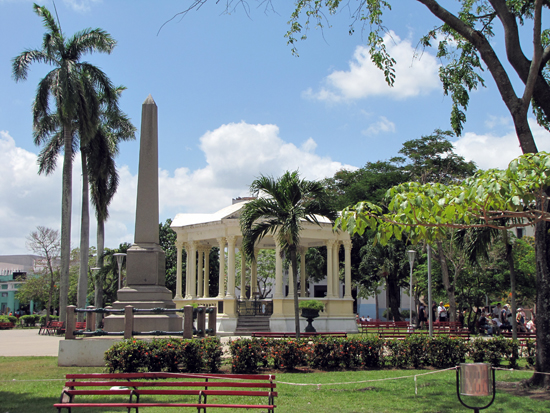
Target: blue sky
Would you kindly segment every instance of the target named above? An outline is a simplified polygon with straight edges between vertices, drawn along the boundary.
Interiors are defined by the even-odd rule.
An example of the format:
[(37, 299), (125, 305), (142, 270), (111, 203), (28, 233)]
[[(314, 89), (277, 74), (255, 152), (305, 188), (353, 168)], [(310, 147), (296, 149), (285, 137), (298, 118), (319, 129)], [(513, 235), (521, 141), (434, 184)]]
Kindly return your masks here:
[[(394, 89), (385, 85), (382, 74), (370, 64), (361, 30), (348, 36), (349, 11), (328, 18), (332, 28), (311, 31), (307, 41), (298, 43), (300, 57), (293, 56), (284, 36), (293, 2), (278, 2), (272, 11), (250, 0), (248, 13), (239, 6), (229, 14), (213, 0), (200, 9), (162, 25), (192, 2), (188, 1), (56, 0), (62, 30), (68, 36), (81, 29), (101, 27), (119, 42), (111, 55), (89, 54), (84, 59), (102, 68), (115, 83), (126, 86), (121, 105), (139, 130), (142, 103), (150, 93), (159, 107), (160, 221), (182, 212), (213, 212), (230, 204), (232, 198), (247, 195), (250, 182), (260, 174), (279, 176), (286, 170), (298, 169), (307, 179), (323, 179), (340, 169), (362, 167), (366, 162), (388, 159), (396, 155), (404, 141), (432, 133), (437, 128), (448, 130), (451, 99), (444, 94), (437, 75), (440, 63), (432, 50), (425, 50), (420, 59), (414, 58), (419, 37), (438, 23), (418, 2), (400, 2), (383, 22), (390, 30), (386, 45), (397, 60), (397, 79)], [(33, 145), (31, 107), (38, 81), (52, 68), (38, 64), (31, 67), (28, 81), (16, 83), (11, 76), (11, 59), (26, 49), (39, 48), (44, 31), (40, 18), (33, 13), (31, 0), (0, 0), (0, 35), (5, 39), (0, 50), (0, 171), (0, 254), (26, 254), (25, 237), (38, 225), (60, 228), (61, 160), (53, 176), (37, 176), (36, 156), (40, 149)], [(503, 167), (520, 152), (509, 115), (487, 73), (487, 87), (472, 93), (464, 135), (455, 139), (456, 152), (477, 163), (480, 168)], [(133, 236), (139, 143), (122, 143), (118, 163), (121, 181), (106, 228), (106, 246), (115, 247), (121, 242), (133, 242)], [(73, 210), (73, 247), (79, 246), (80, 166), (76, 157), (74, 173)], [(550, 150), (549, 133), (533, 127), (539, 150)], [(500, 50), (503, 41), (497, 36), (493, 44)], [(41, 2), (53, 12), (52, 0)]]

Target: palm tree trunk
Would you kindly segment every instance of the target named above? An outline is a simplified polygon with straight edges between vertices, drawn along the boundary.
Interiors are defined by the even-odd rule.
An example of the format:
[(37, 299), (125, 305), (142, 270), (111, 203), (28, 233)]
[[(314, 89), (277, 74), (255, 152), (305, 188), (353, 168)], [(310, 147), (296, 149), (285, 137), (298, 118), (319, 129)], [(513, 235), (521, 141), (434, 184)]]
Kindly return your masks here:
[(61, 239), (61, 261), (60, 284), (59, 309), (59, 321), (66, 321), (66, 308), (68, 304), (69, 276), (69, 271), (71, 247), (71, 224), (72, 202), (72, 137), (70, 125), (65, 124), (63, 128), (64, 144), (64, 153), (62, 195)]
[[(104, 264), (104, 222), (102, 217), (98, 217), (97, 228), (97, 252), (96, 267), (102, 269)], [(101, 269), (95, 276), (95, 288), (94, 303), (96, 308), (103, 308), (103, 297), (104, 281)], [(96, 329), (99, 328), (102, 321), (102, 317), (101, 313), (96, 313)]]
[(298, 270), (296, 250), (293, 248), (291, 251), (291, 262), (293, 275), (294, 293), (294, 301), (295, 323), (296, 339), (300, 339), (300, 326), (299, 311), (298, 288)]
[[(89, 187), (87, 165), (87, 160), (85, 152), (81, 150), (82, 168), (82, 201), (81, 224), (80, 255), (80, 267), (78, 283), (77, 298), (77, 308), (85, 308), (87, 299), (88, 275), (89, 236), (90, 223), (89, 220)], [(84, 313), (77, 313), (77, 321), (84, 321)]]

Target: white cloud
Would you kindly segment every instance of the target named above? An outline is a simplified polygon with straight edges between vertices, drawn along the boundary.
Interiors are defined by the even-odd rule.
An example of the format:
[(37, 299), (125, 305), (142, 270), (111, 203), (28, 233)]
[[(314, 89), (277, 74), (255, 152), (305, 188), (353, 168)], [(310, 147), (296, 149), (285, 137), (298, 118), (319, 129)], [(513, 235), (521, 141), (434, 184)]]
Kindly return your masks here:
[(377, 135), (381, 133), (394, 133), (396, 130), (395, 124), (383, 116), (379, 116), (379, 121), (372, 124), (365, 130), (361, 132), (367, 136)]
[(318, 180), (332, 175), (341, 168), (353, 169), (357, 168), (315, 155), (316, 142), (310, 138), (305, 141), (300, 148), (279, 138), (279, 128), (275, 125), (253, 125), (242, 122), (226, 124), (206, 133), (200, 139), (200, 148), (204, 152), (207, 164), (205, 168), (192, 171), (186, 168), (178, 168), (172, 176), (166, 171), (161, 171), (160, 182), (161, 214), (172, 211), (172, 216), (180, 212), (213, 212), (230, 204), (233, 197), (247, 196), (250, 183), (261, 174), (266, 175), (279, 176), (287, 170), (299, 170), (303, 177), (312, 180)]
[(64, 4), (68, 7), (72, 8), (73, 10), (81, 13), (88, 12), (93, 4), (97, 4), (102, 2), (102, 0), (63, 0)]
[[(511, 160), (522, 154), (518, 139), (514, 129), (510, 128), (508, 132), (502, 136), (497, 136), (493, 134), (486, 134), (482, 135), (471, 132), (466, 133), (456, 141), (454, 142), (456, 153), (462, 156), (469, 161), (474, 161), (480, 169), (485, 169), (496, 168), (505, 169)], [(539, 151), (550, 151), (550, 136), (549, 132), (537, 125), (535, 119), (530, 119), (529, 122)]]
[(389, 54), (396, 60), (395, 69), (396, 79), (393, 87), (389, 87), (385, 80), (383, 72), (374, 65), (370, 59), (368, 46), (357, 46), (352, 59), (349, 63), (349, 71), (333, 71), (325, 80), (325, 85), (319, 91), (315, 92), (311, 88), (302, 93), (304, 97), (330, 102), (336, 102), (362, 99), (373, 96), (387, 96), (398, 100), (428, 94), (435, 89), (440, 88), (438, 73), (439, 64), (432, 54), (425, 52), (417, 60), (415, 49), (409, 40), (401, 40), (393, 31), (383, 37)]
[[(204, 168), (192, 171), (187, 168), (179, 168), (174, 171), (159, 169), (160, 222), (181, 212), (214, 212), (230, 204), (232, 198), (248, 195), (248, 188), (253, 179), (261, 174), (279, 176), (285, 171), (298, 169), (304, 178), (316, 180), (331, 176), (342, 168), (357, 169), (315, 154), (316, 142), (310, 137), (299, 147), (280, 138), (278, 127), (274, 125), (253, 125), (242, 122), (223, 125), (215, 130), (205, 133), (200, 139), (200, 147), (204, 154), (207, 164)], [(2, 196), (0, 203), (0, 254), (26, 254), (25, 237), (39, 225), (60, 229), (62, 157), (58, 158), (58, 169), (50, 176), (37, 176), (37, 155), (17, 147), (9, 133), (0, 131), (0, 189)], [(105, 226), (106, 247), (116, 247), (123, 242), (133, 242), (137, 185), (137, 176), (131, 174), (127, 166), (119, 166), (119, 188), (109, 208), (110, 216)], [(72, 248), (78, 247), (80, 234), (81, 184), (81, 172), (80, 159), (77, 155), (74, 161), (73, 182)], [(96, 245), (96, 228), (94, 210), (90, 207), (90, 245)]]

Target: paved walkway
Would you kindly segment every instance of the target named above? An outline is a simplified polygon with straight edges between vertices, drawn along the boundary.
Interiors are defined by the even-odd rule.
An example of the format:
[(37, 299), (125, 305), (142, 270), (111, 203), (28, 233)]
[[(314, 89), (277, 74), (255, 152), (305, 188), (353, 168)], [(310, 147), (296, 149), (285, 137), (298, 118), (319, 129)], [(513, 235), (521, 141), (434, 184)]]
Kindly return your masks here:
[(0, 330), (0, 356), (58, 356), (59, 342), (65, 336), (58, 336), (38, 335), (39, 329), (10, 329), (8, 330)]
[[(59, 344), (59, 340), (64, 340), (64, 336), (60, 336), (38, 335), (39, 329), (10, 329), (8, 330), (0, 330), (0, 356), (58, 356)], [(224, 349), (228, 351), (227, 342), (235, 337), (220, 337), (221, 340), (224, 345)]]

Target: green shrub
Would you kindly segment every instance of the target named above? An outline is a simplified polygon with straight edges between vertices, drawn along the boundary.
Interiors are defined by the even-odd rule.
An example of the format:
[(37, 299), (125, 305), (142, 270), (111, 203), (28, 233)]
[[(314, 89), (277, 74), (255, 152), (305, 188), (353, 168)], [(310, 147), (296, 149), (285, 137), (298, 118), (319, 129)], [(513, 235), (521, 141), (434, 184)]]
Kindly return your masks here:
[(404, 368), (410, 365), (410, 362), (408, 358), (409, 354), (408, 348), (405, 340), (389, 339), (384, 342), (386, 349), (386, 355), (384, 359), (387, 366), (398, 368)]
[(223, 353), (221, 343), (219, 338), (215, 337), (206, 337), (199, 342), (199, 344), (203, 362), (203, 369), (211, 373), (215, 373), (219, 371), (221, 367), (222, 361), (222, 357)]
[(526, 357), (526, 360), (529, 366), (534, 366), (536, 358), (536, 341), (529, 338), (525, 340), (525, 348), (524, 352)]
[(0, 322), (11, 323), (15, 324), (17, 322), (17, 318), (14, 316), (4, 315), (0, 315)]
[(518, 344), (506, 339), (503, 337), (497, 337), (487, 340), (480, 338), (475, 339), (470, 345), (469, 355), (476, 362), (487, 362), (496, 367), (500, 366), (503, 359), (508, 360), (511, 365), (517, 365), (518, 351), (519, 347)]
[(439, 336), (437, 337), (433, 337), (427, 341), (427, 356), (429, 360), (428, 364), (437, 368), (446, 368), (456, 366), (465, 361), (465, 358), (468, 351), (468, 347), (463, 339), (444, 336)]
[[(40, 315), (39, 321), (40, 325), (45, 325), (46, 323), (46, 315), (42, 315), (41, 317)], [(50, 315), (50, 321), (59, 321), (59, 316), (55, 315)]]
[(312, 310), (323, 311), (324, 309), (324, 305), (321, 301), (313, 299), (310, 299), (306, 300), (301, 300), (299, 303), (299, 308), (302, 309), (307, 309)]
[(131, 338), (116, 343), (105, 352), (104, 358), (106, 362), (106, 367), (110, 373), (121, 372), (121, 373), (142, 372), (149, 371), (149, 343), (142, 340)]
[(229, 346), (232, 359), (232, 373), (257, 373), (260, 363), (263, 364), (263, 360), (265, 359), (264, 350), (260, 339), (239, 339), (231, 342)]
[(138, 372), (157, 371), (180, 372), (199, 372), (203, 370), (211, 372), (218, 371), (221, 364), (221, 345), (218, 339), (186, 340), (176, 338), (160, 339), (154, 339), (150, 342), (132, 338), (114, 344), (105, 354), (106, 366), (109, 372)]
[(308, 356), (308, 362), (310, 367), (326, 370), (338, 368), (340, 365), (341, 359), (340, 361), (339, 343), (338, 339), (333, 337), (315, 337), (312, 342)]
[(362, 367), (367, 368), (379, 368), (383, 366), (384, 360), (382, 356), (383, 352), (383, 347), (384, 341), (378, 338), (367, 338), (365, 339), (359, 339), (355, 340), (355, 345), (361, 361)]
[(279, 369), (277, 368), (292, 370), (299, 366), (305, 365), (307, 363), (306, 350), (308, 348), (308, 340), (303, 340), (289, 339), (287, 340), (281, 340), (273, 341), (271, 345), (271, 355), (273, 362), (273, 368)]
[(40, 316), (38, 315), (25, 315), (20, 317), (20, 322), (22, 325), (29, 326), (35, 326), (35, 325), (39, 320)]
[(407, 353), (406, 354), (408, 365), (417, 368), (425, 366), (430, 364), (430, 359), (428, 351), (429, 345), (429, 336), (422, 334), (410, 335), (406, 340)]

